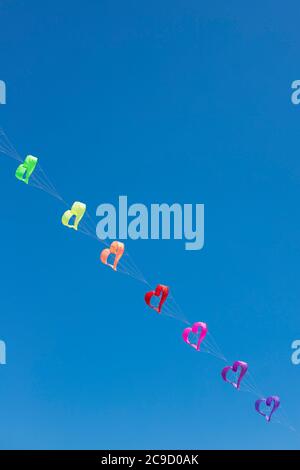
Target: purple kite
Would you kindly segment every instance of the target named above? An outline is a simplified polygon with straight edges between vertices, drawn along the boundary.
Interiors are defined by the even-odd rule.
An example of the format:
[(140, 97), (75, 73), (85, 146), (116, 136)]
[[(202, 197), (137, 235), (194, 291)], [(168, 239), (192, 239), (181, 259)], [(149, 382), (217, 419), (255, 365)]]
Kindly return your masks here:
[[(227, 366), (222, 370), (221, 374), (224, 381), (229, 383), (233, 385), (236, 389), (239, 389), (240, 385), (241, 382), (248, 369), (248, 365), (246, 362), (240, 361), (235, 361), (232, 366)], [(237, 373), (240, 368), (239, 373), (236, 382), (231, 381), (227, 379), (227, 373), (230, 371)]]
[[(257, 412), (266, 418), (267, 422), (270, 422), (272, 416), (275, 411), (279, 408), (280, 404), (280, 398), (277, 396), (269, 396), (269, 397), (265, 399), (266, 398), (258, 399), (255, 403), (255, 408)], [(265, 413), (262, 411), (260, 409), (262, 403), (264, 403), (267, 407), (271, 408), (269, 414)]]

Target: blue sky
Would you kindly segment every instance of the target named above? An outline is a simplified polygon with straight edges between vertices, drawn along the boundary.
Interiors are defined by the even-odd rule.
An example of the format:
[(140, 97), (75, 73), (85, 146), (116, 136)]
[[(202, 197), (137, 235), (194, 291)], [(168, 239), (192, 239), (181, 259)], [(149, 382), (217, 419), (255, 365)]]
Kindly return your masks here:
[[(248, 5), (237, 0), (208, 2), (173, 0), (142, 2), (135, 0), (41, 1), (12, 1), (0, 1), (1, 79), (7, 83), (7, 104), (0, 107), (0, 123), (21, 155), (35, 154), (65, 201), (84, 200), (93, 216), (100, 202), (117, 203), (118, 195), (127, 194), (130, 203), (205, 203), (205, 248), (199, 252), (185, 251), (182, 241), (128, 241), (127, 248), (150, 284), (167, 283), (190, 322), (204, 320), (227, 358), (246, 360), (260, 388), (267, 394), (278, 394), (290, 422), (300, 432), (299, 406), (300, 368), (291, 364), (291, 342), (300, 338), (299, 310), (300, 240), (299, 204), (300, 190), (299, 137), (300, 107), (290, 104), (291, 82), (299, 77), (299, 2), (256, 1)], [(7, 365), (1, 367), (1, 412), (0, 449), (110, 448), (227, 449), (299, 448), (300, 436), (279, 423), (268, 424), (254, 410), (254, 395), (237, 392), (219, 378), (223, 362), (209, 355), (195, 352), (181, 341), (182, 323), (146, 309), (143, 298), (147, 286), (128, 276), (115, 274), (98, 262), (102, 245), (92, 238), (65, 228), (59, 222), (65, 206), (44, 192), (25, 185), (14, 178), (16, 161), (1, 155), (1, 318), (0, 337), (7, 343)]]

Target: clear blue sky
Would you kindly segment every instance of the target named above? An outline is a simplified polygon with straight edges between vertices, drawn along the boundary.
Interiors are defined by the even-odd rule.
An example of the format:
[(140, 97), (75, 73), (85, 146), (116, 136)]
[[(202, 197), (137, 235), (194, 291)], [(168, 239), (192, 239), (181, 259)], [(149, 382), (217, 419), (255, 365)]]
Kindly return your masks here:
[[(153, 287), (159, 282), (170, 285), (175, 297), (190, 321), (206, 321), (226, 357), (247, 360), (260, 387), (267, 394), (278, 394), (293, 425), (300, 430), (299, 388), (300, 368), (291, 364), (291, 341), (300, 338), (300, 248), (300, 224), (299, 213), (300, 185), (299, 140), (300, 107), (290, 104), (290, 83), (299, 78), (300, 2), (258, 1), (151, 0), (24, 1), (0, 1), (1, 79), (7, 82), (7, 106), (0, 106), (0, 122), (22, 156), (31, 153), (38, 156), (44, 168), (66, 201), (85, 200), (92, 215), (101, 202), (116, 203), (118, 195), (127, 194), (130, 202), (205, 203), (205, 248), (198, 252), (187, 252), (180, 241), (128, 241), (127, 248)], [(156, 314), (144, 306), (145, 286), (127, 276), (118, 275), (99, 264), (100, 242), (63, 227), (59, 222), (64, 206), (48, 195), (14, 179), (15, 161), (1, 156), (1, 312), (0, 337), (7, 342), (7, 365), (0, 368), (1, 379), (0, 448), (33, 448), (170, 448), (300, 448), (300, 438), (284, 426), (266, 423), (253, 409), (254, 396), (236, 392), (219, 378), (223, 362), (207, 354), (197, 354), (181, 341), (182, 323)]]

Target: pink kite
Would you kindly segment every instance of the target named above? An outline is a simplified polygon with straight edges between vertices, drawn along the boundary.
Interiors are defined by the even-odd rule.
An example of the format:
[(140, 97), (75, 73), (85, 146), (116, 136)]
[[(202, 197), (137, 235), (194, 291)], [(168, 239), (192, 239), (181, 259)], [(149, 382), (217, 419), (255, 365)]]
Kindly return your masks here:
[[(206, 323), (202, 322), (195, 322), (192, 327), (187, 327), (189, 328), (184, 329), (182, 336), (184, 341), (189, 345), (198, 351), (200, 350), (200, 346), (204, 339), (208, 331), (208, 328)], [(195, 334), (199, 334), (198, 339), (196, 344), (192, 343), (191, 343), (189, 338), (191, 333)]]
[[(100, 258), (102, 263), (109, 266), (116, 271), (117, 270), (117, 266), (120, 260), (123, 255), (125, 248), (124, 243), (117, 241), (115, 241), (111, 243), (110, 248), (104, 249), (101, 253)], [(108, 263), (108, 258), (111, 254), (115, 255), (115, 257), (113, 265)]]
[[(222, 370), (221, 374), (224, 381), (229, 383), (233, 385), (236, 389), (239, 389), (240, 385), (241, 382), (248, 369), (248, 365), (246, 362), (240, 361), (235, 361), (232, 366), (227, 366)], [(227, 379), (227, 373), (230, 371), (237, 373), (239, 368), (240, 369), (238, 374), (237, 381), (233, 382)]]
[[(169, 287), (161, 284), (159, 284), (156, 288), (155, 290), (146, 293), (144, 298), (147, 305), (159, 313), (161, 313), (162, 307), (165, 302), (166, 301), (169, 294)], [(161, 297), (160, 298), (159, 306), (155, 307), (151, 305), (151, 300), (153, 296), (157, 297)]]

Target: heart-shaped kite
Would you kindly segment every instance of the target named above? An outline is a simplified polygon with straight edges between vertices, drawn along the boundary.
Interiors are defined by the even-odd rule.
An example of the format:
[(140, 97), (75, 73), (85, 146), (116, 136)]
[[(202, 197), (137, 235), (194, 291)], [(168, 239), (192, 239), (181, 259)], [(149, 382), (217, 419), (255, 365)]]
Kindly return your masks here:
[[(117, 266), (120, 260), (123, 255), (125, 248), (124, 243), (117, 241), (115, 241), (111, 243), (110, 248), (104, 249), (101, 253), (100, 258), (102, 263), (109, 266), (116, 271), (117, 270)], [(108, 263), (108, 258), (111, 254), (115, 255), (114, 265)]]
[[(222, 370), (221, 374), (224, 381), (229, 383), (233, 385), (236, 389), (239, 389), (240, 385), (241, 382), (248, 369), (248, 365), (246, 362), (240, 361), (235, 361), (232, 366), (227, 366)], [(227, 379), (227, 374), (230, 370), (231, 371), (235, 373), (239, 371), (237, 370), (240, 369), (238, 377), (236, 382), (233, 382)]]
[[(162, 307), (166, 300), (169, 294), (169, 287), (161, 284), (159, 284), (156, 288), (155, 290), (146, 293), (145, 296), (145, 301), (148, 306), (153, 309), (159, 313), (161, 313), (161, 311)], [(153, 296), (157, 297), (161, 297), (159, 303), (160, 304), (156, 307), (151, 305), (151, 300)]]
[[(280, 398), (277, 396), (269, 396), (269, 397), (265, 399), (266, 398), (258, 399), (255, 403), (255, 408), (257, 412), (266, 418), (267, 422), (270, 422), (272, 416), (275, 411), (279, 408), (280, 404)], [(270, 408), (270, 412), (268, 414), (260, 410), (262, 402), (263, 403), (268, 407)]]
[[(184, 341), (189, 345), (198, 351), (200, 350), (200, 346), (204, 339), (207, 333), (208, 329), (207, 324), (203, 322), (195, 322), (192, 327), (189, 327), (184, 330), (182, 336)], [(191, 333), (198, 334), (199, 334), (198, 339), (196, 344), (190, 342), (190, 341), (189, 337)]]

